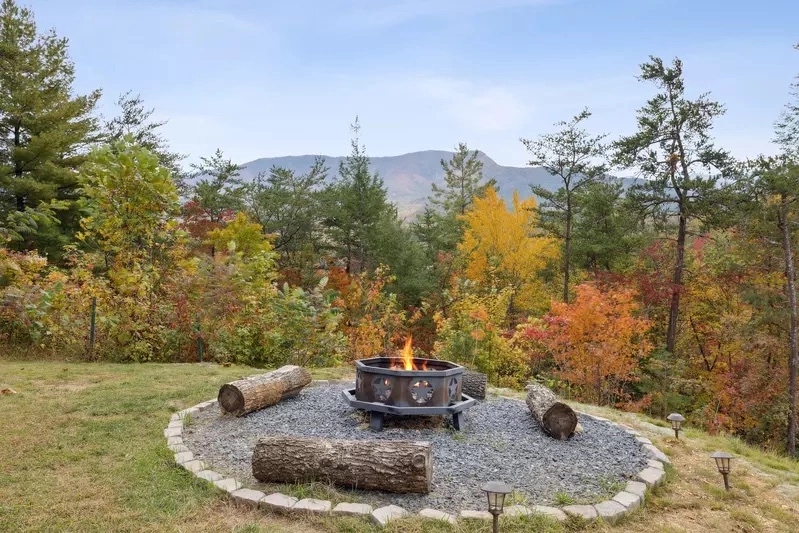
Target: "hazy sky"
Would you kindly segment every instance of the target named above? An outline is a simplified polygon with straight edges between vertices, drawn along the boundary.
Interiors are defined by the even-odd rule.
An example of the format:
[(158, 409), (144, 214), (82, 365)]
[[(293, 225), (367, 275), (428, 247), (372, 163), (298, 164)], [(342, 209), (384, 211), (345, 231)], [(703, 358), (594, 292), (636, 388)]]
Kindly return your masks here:
[(729, 111), (716, 127), (717, 141), (741, 158), (771, 151), (772, 124), (788, 98), (789, 85), (799, 70), (799, 53), (791, 48), (799, 39), (799, 0), (337, 0), (29, 0), (41, 29), (53, 27), (70, 41), (80, 91), (103, 88), (103, 113), (112, 113), (117, 95), (132, 88), (169, 123), (164, 130), (174, 149), (192, 155), (192, 161), (218, 147), (240, 163), (264, 156), (309, 154), (343, 155), (349, 151), (349, 123), (360, 114), (363, 140), (370, 156), (393, 155), (425, 149), (451, 149), (459, 140), (484, 151), (501, 164), (524, 166), (528, 159), (518, 137), (534, 137), (587, 106), (594, 112), (589, 127), (616, 136), (634, 131), (635, 111), (654, 90), (636, 79), (639, 64), (651, 54), (683, 58), (689, 95), (710, 91)]

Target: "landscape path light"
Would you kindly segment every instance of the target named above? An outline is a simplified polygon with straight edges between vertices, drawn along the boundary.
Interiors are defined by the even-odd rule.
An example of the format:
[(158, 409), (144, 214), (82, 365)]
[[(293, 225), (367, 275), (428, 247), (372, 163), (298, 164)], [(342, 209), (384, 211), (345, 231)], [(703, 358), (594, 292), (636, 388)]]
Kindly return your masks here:
[(677, 413), (673, 413), (667, 416), (667, 420), (669, 420), (675, 433), (675, 438), (679, 439), (679, 431), (681, 430), (681, 426), (685, 419), (681, 414)]
[(493, 532), (498, 533), (498, 521), (499, 515), (503, 512), (505, 496), (512, 492), (512, 487), (505, 483), (497, 481), (492, 481), (485, 484), (481, 489), (487, 494), (489, 510), (493, 517)]
[(726, 491), (731, 489), (729, 484), (728, 477), (730, 471), (730, 464), (731, 460), (734, 456), (728, 452), (717, 451), (710, 455), (715, 460), (718, 471), (722, 474)]

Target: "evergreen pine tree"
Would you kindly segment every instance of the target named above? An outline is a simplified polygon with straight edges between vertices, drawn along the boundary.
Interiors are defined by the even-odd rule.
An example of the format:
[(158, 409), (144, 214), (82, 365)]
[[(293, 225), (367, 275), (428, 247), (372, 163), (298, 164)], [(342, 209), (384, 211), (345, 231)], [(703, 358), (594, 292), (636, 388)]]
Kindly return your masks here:
[(568, 303), (570, 276), (572, 265), (572, 245), (575, 202), (575, 195), (581, 188), (604, 179), (606, 170), (604, 160), (605, 156), (604, 135), (593, 136), (581, 127), (581, 123), (592, 115), (586, 108), (569, 121), (563, 121), (555, 124), (562, 129), (555, 133), (542, 135), (538, 140), (520, 139), (532, 156), (531, 166), (541, 166), (551, 175), (560, 179), (562, 186), (555, 192), (540, 186), (532, 186), (533, 193), (543, 200), (540, 208), (542, 225), (564, 241), (563, 260), (563, 301)]
[(442, 159), (440, 163), (444, 173), (444, 182), (443, 187), (433, 183), (432, 188), (433, 194), (429, 199), (430, 204), (438, 214), (438, 249), (442, 251), (454, 251), (463, 234), (464, 224), (461, 218), (465, 215), (474, 202), (474, 197), (480, 195), (485, 189), (483, 170), (483, 163), (479, 158), (479, 151), (470, 151), (465, 143), (459, 143), (455, 153), (449, 161)]
[(685, 265), (685, 249), (689, 222), (693, 220), (707, 220), (719, 209), (718, 179), (731, 169), (732, 159), (728, 152), (715, 147), (711, 135), (714, 119), (724, 113), (724, 106), (703, 94), (694, 100), (686, 98), (681, 60), (675, 59), (671, 66), (664, 65), (662, 58), (651, 57), (649, 62), (641, 65), (641, 80), (651, 82), (660, 90), (638, 112), (638, 132), (615, 142), (615, 161), (623, 167), (638, 169), (644, 180), (632, 186), (628, 192), (629, 199), (639, 210), (665, 222), (676, 221), (676, 256), (672, 277), (672, 290), (666, 344), (666, 349), (673, 354), (676, 345), (679, 311)]
[(80, 95), (73, 94), (74, 66), (68, 55), (68, 41), (52, 31), (38, 35), (33, 13), (29, 9), (18, 6), (14, 0), (3, 0), (0, 6), (0, 230), (15, 241), (18, 247), (35, 248), (46, 254), (58, 257), (63, 246), (71, 240), (79, 220), (76, 201), (80, 196), (77, 171), (86, 158), (88, 146), (97, 140), (97, 123), (92, 114), (101, 91)]
[(339, 174), (336, 180), (326, 193), (326, 218), (325, 223), (329, 231), (329, 236), (338, 256), (344, 260), (346, 271), (353, 274), (375, 267), (376, 258), (374, 252), (378, 244), (379, 224), (382, 216), (393, 207), (387, 201), (387, 191), (380, 176), (369, 171), (370, 160), (360, 142), (360, 125), (357, 117), (352, 127), (351, 153), (340, 165)]

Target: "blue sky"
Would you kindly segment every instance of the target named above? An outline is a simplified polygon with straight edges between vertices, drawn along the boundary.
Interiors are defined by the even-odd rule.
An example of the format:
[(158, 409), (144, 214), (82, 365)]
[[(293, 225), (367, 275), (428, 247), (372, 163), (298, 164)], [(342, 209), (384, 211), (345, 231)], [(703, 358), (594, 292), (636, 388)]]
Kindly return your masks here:
[(684, 59), (688, 95), (709, 91), (729, 109), (716, 126), (717, 142), (741, 158), (771, 152), (772, 124), (788, 98), (789, 85), (799, 70), (799, 53), (791, 48), (799, 39), (799, 3), (795, 0), (670, 0), (262, 0), (28, 0), (41, 30), (53, 27), (69, 40), (78, 75), (77, 90), (104, 89), (102, 113), (113, 114), (116, 96), (129, 89), (139, 93), (161, 118), (170, 120), (164, 131), (174, 148), (196, 159), (218, 148), (240, 163), (265, 156), (317, 153), (341, 156), (349, 151), (349, 125), (359, 113), (363, 140), (371, 156), (392, 155), (427, 149), (451, 149), (459, 140), (482, 150), (502, 164), (523, 166), (528, 159), (518, 137), (534, 137), (588, 106), (594, 114), (588, 127), (613, 137), (635, 131), (635, 113), (654, 89), (635, 79), (639, 64), (651, 54)]

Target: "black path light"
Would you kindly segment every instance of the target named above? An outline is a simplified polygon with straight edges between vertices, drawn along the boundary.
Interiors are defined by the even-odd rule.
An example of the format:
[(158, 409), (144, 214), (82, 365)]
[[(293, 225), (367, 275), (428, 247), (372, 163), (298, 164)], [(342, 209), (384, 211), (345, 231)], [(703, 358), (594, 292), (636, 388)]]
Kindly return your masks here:
[(730, 472), (730, 465), (731, 459), (735, 457), (730, 453), (719, 451), (717, 451), (710, 455), (715, 460), (718, 471), (722, 474), (726, 491), (731, 489), (728, 480), (728, 475)]
[(505, 483), (497, 481), (492, 481), (485, 484), (481, 489), (487, 494), (489, 510), (493, 517), (493, 532), (498, 533), (498, 521), (499, 515), (503, 513), (505, 496), (512, 492), (512, 487)]
[(675, 433), (675, 438), (679, 439), (679, 431), (681, 430), (681, 426), (685, 419), (681, 414), (677, 413), (673, 413), (667, 416), (667, 420), (669, 420)]

